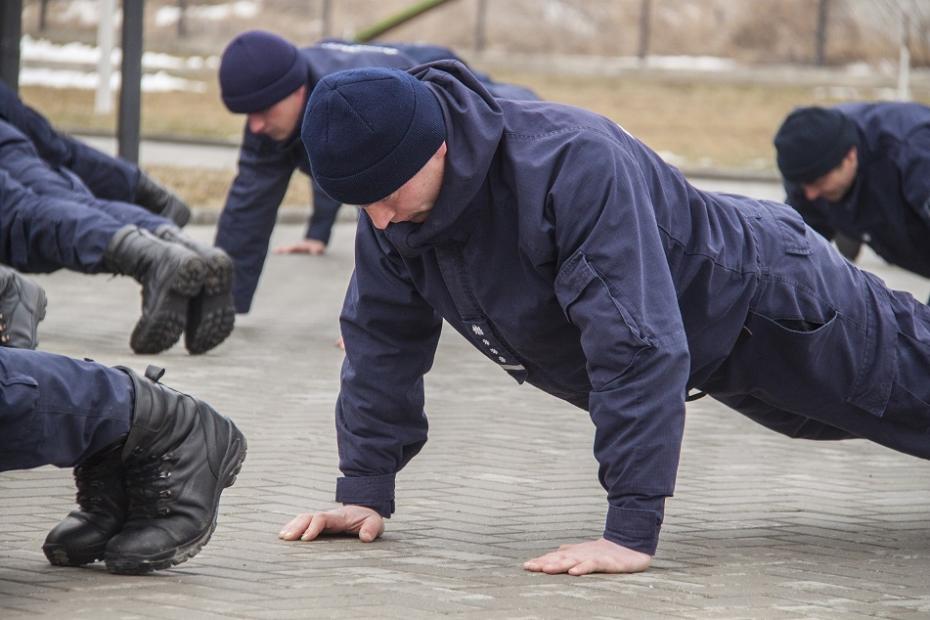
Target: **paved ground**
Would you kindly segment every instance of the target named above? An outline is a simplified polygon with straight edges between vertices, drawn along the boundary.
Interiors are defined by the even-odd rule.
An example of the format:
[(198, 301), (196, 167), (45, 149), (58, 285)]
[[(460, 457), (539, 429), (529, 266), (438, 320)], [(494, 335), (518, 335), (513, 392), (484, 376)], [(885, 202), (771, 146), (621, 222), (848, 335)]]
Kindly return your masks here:
[[(591, 454), (592, 427), (584, 413), (511, 380), (451, 333), (444, 337), (427, 387), (432, 441), (398, 478), (398, 511), (381, 542), (365, 545), (351, 539), (330, 539), (309, 544), (279, 542), (275, 534), (296, 512), (329, 508), (337, 474), (332, 413), (341, 354), (333, 345), (337, 335), (336, 316), (351, 263), (351, 224), (339, 224), (331, 254), (323, 258), (271, 257), (252, 314), (240, 321), (232, 338), (206, 357), (188, 357), (181, 346), (159, 356), (132, 356), (126, 343), (138, 309), (138, 287), (125, 279), (62, 273), (39, 278), (49, 292), (50, 312), (41, 329), (42, 349), (143, 369), (150, 362), (168, 367), (166, 382), (201, 396), (238, 421), (251, 443), (240, 481), (223, 496), (220, 525), (211, 543), (194, 560), (151, 577), (117, 577), (97, 566), (81, 569), (49, 567), (40, 549), (46, 531), (72, 507), (70, 472), (48, 468), (0, 475), (0, 618), (427, 618), (887, 618), (930, 618), (930, 464), (860, 441), (825, 444), (784, 440), (705, 398), (690, 405), (676, 498), (669, 500), (663, 538), (652, 571), (635, 576), (547, 576), (522, 572), (520, 562), (563, 543), (598, 537), (606, 508)], [(867, 264), (896, 286), (927, 296), (930, 284), (868, 259)], [(275, 242), (297, 238), (300, 226), (281, 226)], [(198, 226), (191, 232), (206, 241), (213, 230)]]

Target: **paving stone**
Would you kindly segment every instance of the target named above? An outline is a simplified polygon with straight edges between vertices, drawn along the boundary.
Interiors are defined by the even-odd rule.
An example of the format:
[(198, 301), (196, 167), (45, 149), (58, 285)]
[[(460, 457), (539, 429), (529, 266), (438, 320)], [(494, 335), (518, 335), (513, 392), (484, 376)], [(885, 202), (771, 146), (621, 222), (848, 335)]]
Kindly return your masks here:
[[(332, 507), (337, 460), (333, 418), (342, 354), (335, 346), (341, 300), (352, 264), (351, 225), (338, 224), (330, 251), (322, 258), (270, 255), (251, 315), (239, 317), (231, 339), (205, 356), (189, 357), (180, 345), (160, 356), (135, 356), (128, 350), (128, 336), (138, 314), (138, 287), (130, 281), (61, 272), (37, 277), (49, 293), (49, 316), (40, 328), (43, 349), (141, 369), (150, 362), (167, 367), (167, 384), (198, 394), (238, 422), (250, 440), (250, 453), (236, 485), (224, 493), (218, 529), (209, 545), (193, 560), (157, 575), (136, 578), (110, 575), (99, 565), (83, 569), (50, 567), (39, 549), (47, 531), (72, 508), (74, 490), (70, 472), (49, 467), (0, 474), (0, 618), (347, 618), (662, 618), (764, 619), (843, 618), (930, 618), (930, 464), (862, 441), (827, 443), (793, 441), (770, 432), (707, 398), (689, 404), (676, 497), (669, 499), (662, 541), (651, 571), (639, 575), (571, 577), (526, 573), (521, 562), (565, 544), (600, 536), (606, 507), (590, 448), (593, 430), (585, 413), (512, 381), (447, 329), (426, 385), (432, 437), (422, 452), (397, 478), (397, 514), (388, 521), (384, 539), (371, 545), (340, 537), (303, 544), (277, 540), (279, 529), (298, 513)], [(926, 297), (927, 282), (867, 257), (864, 263), (891, 284)], [(278, 226), (273, 245), (302, 235), (298, 226)], [(213, 229), (195, 226), (192, 235), (210, 241)]]

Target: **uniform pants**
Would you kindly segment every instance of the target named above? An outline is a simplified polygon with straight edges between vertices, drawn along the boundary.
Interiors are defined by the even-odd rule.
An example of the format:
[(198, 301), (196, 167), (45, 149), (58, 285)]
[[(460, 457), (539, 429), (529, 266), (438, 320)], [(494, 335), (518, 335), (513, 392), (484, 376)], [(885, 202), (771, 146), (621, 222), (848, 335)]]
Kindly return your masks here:
[(132, 384), (127, 374), (94, 362), (76, 360), (64, 356), (29, 350), (0, 347), (0, 471), (31, 468), (48, 464), (70, 468), (129, 433), (134, 399)]
[[(789, 436), (812, 439), (864, 438), (908, 454), (930, 460), (930, 308), (906, 293), (889, 290), (881, 280), (846, 261), (823, 238), (809, 231), (805, 238), (795, 235), (796, 229), (783, 228), (791, 242), (779, 257), (772, 251), (759, 275), (759, 286), (744, 327), (728, 357), (700, 387), (711, 396), (765, 426)], [(778, 225), (793, 226), (793, 214), (782, 219), (775, 210)]]

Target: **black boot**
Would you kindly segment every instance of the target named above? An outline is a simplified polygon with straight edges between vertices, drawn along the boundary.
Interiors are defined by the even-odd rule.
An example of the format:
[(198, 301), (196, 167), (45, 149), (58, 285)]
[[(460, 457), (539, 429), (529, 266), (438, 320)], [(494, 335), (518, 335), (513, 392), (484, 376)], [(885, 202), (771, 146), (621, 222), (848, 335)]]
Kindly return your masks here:
[(201, 354), (213, 348), (225, 340), (232, 332), (235, 320), (235, 310), (232, 295), (232, 278), (233, 266), (232, 261), (225, 251), (217, 247), (204, 245), (189, 238), (176, 228), (164, 225), (156, 231), (157, 235), (164, 240), (179, 244), (197, 253), (207, 264), (207, 274), (202, 292), (191, 300), (188, 310), (185, 338), (185, 344), (190, 354)]
[(0, 336), (0, 345), (18, 348), (35, 349), (38, 343), (37, 330), (38, 323), (45, 318), (47, 302), (45, 291), (38, 284), (6, 266), (0, 266), (0, 322), (5, 325)]
[(220, 415), (204, 402), (166, 387), (156, 382), (164, 371), (150, 365), (143, 379), (127, 368), (120, 368), (131, 377), (135, 394), (132, 425), (122, 453), (129, 504), (127, 517), (121, 532), (111, 539), (106, 548), (105, 559), (108, 570), (115, 573), (140, 574), (169, 567), (194, 557), (209, 540), (215, 527), (221, 491), (234, 483), (246, 454), (246, 439), (230, 420)]
[(103, 559), (106, 546), (110, 539), (122, 529), (126, 513), (127, 501), (123, 483), (122, 451), (124, 440), (94, 454), (73, 470), (77, 489), (77, 500), (80, 510), (73, 511), (50, 531), (43, 546), (43, 551), (51, 564), (61, 566), (77, 566)]
[(197, 254), (179, 245), (163, 241), (147, 231), (129, 225), (119, 230), (110, 242), (105, 255), (106, 264), (115, 272), (130, 275), (142, 284), (142, 316), (134, 328), (130, 342), (131, 348), (137, 353), (158, 353), (172, 346), (180, 337), (186, 325), (189, 300), (201, 292), (207, 269), (205, 263)]
[(173, 221), (177, 226), (182, 227), (188, 223), (191, 215), (190, 209), (178, 196), (149, 177), (144, 173), (140, 171), (138, 180), (135, 190), (135, 203), (149, 211), (162, 216)]

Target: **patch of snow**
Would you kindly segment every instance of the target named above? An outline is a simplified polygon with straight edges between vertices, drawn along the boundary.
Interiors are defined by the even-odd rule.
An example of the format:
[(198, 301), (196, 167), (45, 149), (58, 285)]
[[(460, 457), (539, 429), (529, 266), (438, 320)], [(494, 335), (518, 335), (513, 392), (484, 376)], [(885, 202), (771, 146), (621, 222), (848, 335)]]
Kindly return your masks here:
[[(96, 90), (98, 82), (97, 72), (84, 72), (73, 70), (23, 67), (20, 72), (19, 80), (21, 85), (43, 86), (54, 88), (72, 88), (86, 90)], [(167, 92), (178, 91), (204, 93), (207, 88), (204, 82), (184, 79), (173, 76), (163, 71), (159, 71), (153, 74), (143, 74), (141, 87), (144, 92)], [(111, 89), (116, 90), (120, 85), (120, 77), (117, 72), (111, 76)]]
[[(21, 57), (24, 61), (41, 62), (51, 62), (63, 64), (77, 64), (96, 65), (100, 55), (99, 48), (80, 43), (71, 43), (59, 45), (43, 39), (34, 39), (28, 35), (24, 35), (21, 40)], [(161, 53), (143, 52), (142, 66), (147, 70), (216, 69), (219, 63), (219, 59), (216, 55), (205, 58), (200, 56), (180, 57)], [(121, 50), (114, 47), (110, 60), (116, 67), (121, 61)]]
[(671, 70), (678, 70), (701, 71), (711, 72), (716, 71), (731, 71), (738, 67), (738, 63), (730, 59), (710, 56), (647, 56), (647, 65), (650, 67)]
[(595, 24), (576, 8), (568, 5), (564, 2), (560, 0), (549, 0), (543, 4), (543, 16), (546, 22), (558, 24), (574, 33), (582, 35), (592, 35), (596, 33), (596, 28)]
[[(203, 6), (188, 6), (186, 16), (190, 19), (209, 21), (220, 21), (232, 18), (251, 19), (258, 15), (260, 8), (259, 3), (251, 0), (239, 0), (231, 3)], [(165, 27), (176, 24), (180, 17), (180, 9), (176, 6), (163, 6), (156, 11), (155, 20), (156, 26)]]
[(98, 62), (100, 53), (98, 48), (75, 42), (62, 45), (55, 44), (43, 39), (34, 39), (27, 34), (22, 37), (20, 46), (21, 52), (21, 58), (25, 61), (31, 61), (65, 63), (75, 63), (94, 64)]

